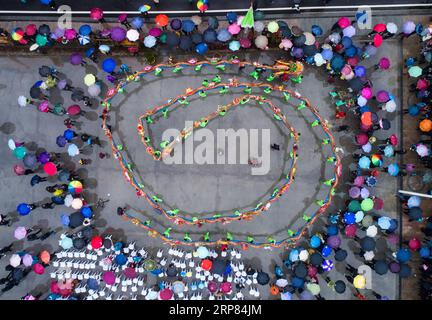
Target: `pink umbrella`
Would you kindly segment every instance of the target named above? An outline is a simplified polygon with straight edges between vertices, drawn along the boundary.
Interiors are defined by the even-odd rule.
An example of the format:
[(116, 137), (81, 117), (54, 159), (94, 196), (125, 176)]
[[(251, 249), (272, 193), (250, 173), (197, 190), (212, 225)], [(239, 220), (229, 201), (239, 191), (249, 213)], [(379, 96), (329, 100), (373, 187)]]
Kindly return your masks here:
[(131, 279), (135, 278), (137, 275), (137, 274), (134, 268), (129, 267), (125, 269), (124, 272), (125, 277)]
[(342, 17), (338, 20), (337, 24), (338, 22), (339, 27), (344, 28), (348, 27), (351, 24), (349, 19), (346, 17)]
[(44, 274), (45, 270), (43, 266), (41, 265), (43, 264), (37, 263), (33, 266), (33, 270), (36, 274), (40, 275)]
[(214, 281), (209, 281), (207, 285), (208, 290), (212, 293), (215, 293), (218, 289), (218, 284)]
[(173, 291), (168, 288), (166, 288), (162, 290), (159, 293), (159, 298), (162, 300), (170, 300), (173, 296)]
[(14, 232), (14, 237), (19, 240), (24, 239), (26, 237), (27, 233), (27, 231), (25, 227), (20, 226), (16, 228)]
[(374, 209), (377, 210), (382, 210), (384, 206), (384, 201), (381, 199), (376, 197), (373, 201), (374, 201)]
[(356, 139), (356, 143), (360, 145), (364, 145), (368, 143), (369, 139), (368, 135), (364, 133), (359, 133), (361, 134), (356, 134), (355, 139)]
[(232, 24), (228, 27), (228, 32), (233, 35), (237, 35), (239, 32), (240, 34), (241, 28), (237, 23), (234, 23)]
[(33, 257), (29, 254), (25, 254), (22, 260), (23, 264), (28, 267), (32, 266), (33, 262)]
[(394, 234), (391, 234), (386, 237), (388, 242), (393, 245), (397, 245), (399, 242), (399, 235), (392, 233)]
[(375, 34), (375, 35), (373, 39), (373, 44), (376, 48), (377, 47), (381, 46), (383, 39), (381, 35), (379, 34)]
[(75, 116), (73, 115), (78, 115), (81, 111), (81, 109), (79, 105), (72, 105), (67, 108), (67, 113), (70, 115)]
[(92, 8), (90, 12), (90, 18), (96, 21), (101, 21), (99, 20), (103, 19), (103, 10), (100, 8), (94, 7), (96, 8)]
[(247, 48), (251, 47), (251, 41), (247, 38), (241, 38), (240, 40), (240, 44), (242, 48)]
[(369, 197), (370, 193), (368, 189), (366, 188), (362, 188), (360, 192), (360, 194), (361, 198), (365, 199)]
[(358, 198), (360, 195), (360, 188), (356, 186), (354, 186), (349, 189), (349, 196), (352, 198)]
[(391, 144), (391, 145), (396, 146), (398, 143), (398, 139), (396, 135), (394, 134), (392, 134), (389, 138), (389, 140)]
[(64, 35), (65, 38), (70, 41), (76, 38), (77, 34), (78, 33), (74, 30), (76, 29), (66, 29)]
[(25, 168), (19, 165), (14, 165), (13, 169), (16, 175), (24, 175), (25, 171)]
[(149, 31), (149, 35), (154, 36), (152, 37), (157, 37), (161, 36), (162, 32), (163, 31), (159, 28), (151, 28)]
[(311, 265), (308, 268), (308, 276), (311, 277), (315, 277), (317, 275), (318, 271), (318, 270), (315, 266)]
[(379, 62), (379, 68), (381, 69), (385, 69), (383, 70), (389, 69), (390, 65), (390, 60), (386, 57), (382, 57)]
[(60, 289), (57, 282), (56, 281), (52, 281), (54, 282), (51, 282), (50, 289), (52, 293), (56, 294), (60, 294)]
[(357, 229), (355, 225), (353, 224), (349, 225), (348, 224), (345, 228), (345, 233), (348, 238), (354, 238), (354, 237), (356, 234)]
[(349, 67), (351, 66), (347, 64), (342, 68), (341, 73), (346, 76), (350, 74), (352, 71), (351, 67)]
[(354, 185), (360, 187), (364, 184), (365, 180), (364, 176), (357, 176), (354, 180)]
[(220, 287), (220, 288), (222, 292), (227, 294), (231, 292), (232, 290), (232, 286), (230, 282), (223, 282)]
[(279, 46), (282, 49), (287, 50), (291, 48), (292, 48), (293, 44), (290, 39), (282, 39), (282, 40)]
[(38, 106), (38, 109), (39, 111), (47, 113), (49, 110), (49, 102), (47, 100), (43, 100)]
[(369, 87), (365, 87), (361, 90), (361, 94), (364, 98), (369, 99), (371, 99), (373, 94), (372, 91), (373, 90)]
[(115, 273), (111, 271), (106, 271), (103, 275), (102, 279), (106, 284), (111, 285), (115, 283), (116, 277)]
[(425, 79), (420, 79), (417, 81), (416, 88), (416, 89), (420, 90), (424, 90), (428, 88), (429, 86), (429, 81), (428, 81)]
[(377, 92), (376, 97), (377, 101), (383, 103), (388, 102), (386, 101), (390, 100), (389, 94), (388, 92), (384, 90), (381, 90)]
[(420, 249), (421, 247), (421, 243), (417, 238), (413, 238), (409, 240), (409, 244), (408, 245), (410, 249), (416, 251)]

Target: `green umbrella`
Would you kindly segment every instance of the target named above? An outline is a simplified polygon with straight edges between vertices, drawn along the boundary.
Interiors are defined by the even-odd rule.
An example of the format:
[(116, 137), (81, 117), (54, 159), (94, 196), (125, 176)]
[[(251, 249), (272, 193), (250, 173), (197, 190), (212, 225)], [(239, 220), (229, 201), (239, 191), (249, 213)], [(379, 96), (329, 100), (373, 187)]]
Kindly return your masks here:
[(244, 28), (253, 28), (254, 26), (254, 13), (253, 6), (251, 5), (243, 19), (241, 23), (241, 27)]
[(159, 38), (159, 41), (162, 43), (166, 43), (167, 39), (167, 33), (163, 33)]
[(368, 198), (366, 199), (364, 199), (361, 203), (361, 209), (364, 211), (369, 211), (373, 209), (374, 204), (372, 199)]
[(422, 69), (418, 66), (413, 66), (409, 68), (408, 72), (411, 77), (415, 77), (415, 78), (420, 76), (422, 73)]
[(348, 206), (348, 210), (351, 212), (356, 212), (362, 210), (359, 202), (360, 201), (354, 200), (350, 202)]
[(36, 43), (40, 46), (44, 46), (46, 45), (48, 41), (46, 36), (39, 34), (36, 37)]
[(24, 146), (20, 146), (16, 148), (15, 148), (13, 152), (15, 157), (20, 160), (23, 159), (27, 152), (27, 150)]
[(367, 228), (368, 227), (372, 225), (373, 225), (373, 220), (372, 216), (368, 215), (366, 215), (363, 219), (361, 223), (362, 223), (363, 226)]
[(320, 292), (320, 286), (318, 284), (314, 283), (307, 283), (306, 286), (307, 290), (311, 292), (314, 295), (318, 295)]

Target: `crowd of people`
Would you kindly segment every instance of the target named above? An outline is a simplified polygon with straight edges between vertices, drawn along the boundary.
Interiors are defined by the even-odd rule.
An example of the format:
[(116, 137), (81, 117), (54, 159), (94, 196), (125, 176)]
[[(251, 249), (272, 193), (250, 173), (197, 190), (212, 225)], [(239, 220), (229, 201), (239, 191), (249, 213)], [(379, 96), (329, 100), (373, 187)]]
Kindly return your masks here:
[[(145, 299), (238, 299), (260, 297), (258, 286), (268, 286), (270, 294), (285, 300), (298, 299), (327, 299), (322, 292), (323, 285), (340, 295), (350, 291), (354, 299), (390, 299), (378, 289), (370, 289), (367, 276), (361, 270), (365, 264), (377, 275), (383, 276), (390, 272), (404, 279), (419, 271), (422, 280), (419, 289), (422, 299), (430, 299), (432, 292), (430, 238), (432, 223), (418, 196), (399, 196), (404, 213), (408, 215), (411, 222), (424, 224), (424, 238), (401, 239), (399, 220), (383, 213), (384, 201), (376, 195), (381, 175), (396, 177), (411, 175), (418, 166), (430, 167), (431, 160), (429, 133), (432, 129), (430, 114), (431, 40), (432, 28), (406, 20), (400, 28), (393, 22), (375, 24), (364, 45), (354, 44), (353, 37), (357, 34), (356, 22), (345, 17), (339, 18), (329, 32), (324, 32), (320, 26), (314, 24), (308, 32), (282, 21), (264, 22), (262, 13), (257, 11), (241, 16), (229, 11), (224, 22), (214, 17), (193, 16), (189, 19), (170, 18), (165, 15), (157, 15), (154, 21), (147, 16), (148, 7), (142, 7), (140, 16), (132, 17), (123, 14), (118, 17), (119, 25), (108, 27), (101, 8), (93, 8), (90, 17), (100, 24), (84, 24), (76, 29), (51, 29), (48, 24), (17, 27), (5, 34), (19, 45), (42, 51), (66, 44), (79, 43), (83, 50), (72, 53), (68, 62), (77, 67), (95, 63), (107, 74), (105, 80), (88, 73), (83, 80), (88, 93), (71, 83), (63, 73), (54, 66), (39, 66), (41, 80), (31, 86), (28, 96), (21, 95), (17, 105), (60, 117), (67, 128), (55, 138), (59, 150), (32, 152), (27, 146), (28, 142), (9, 140), (9, 147), (19, 162), (13, 168), (15, 175), (28, 175), (30, 187), (39, 188), (43, 185), (50, 196), (49, 202), (17, 203), (18, 218), (2, 214), (0, 218), (0, 228), (14, 228), (15, 240), (0, 250), (0, 257), (9, 259), (8, 274), (0, 280), (3, 293), (20, 284), (31, 271), (41, 276), (48, 268), (52, 280), (48, 299), (136, 299), (140, 295)], [(79, 130), (86, 109), (98, 104), (104, 80), (114, 85), (134, 70), (123, 64), (119, 65), (113, 55), (100, 61), (98, 56), (111, 54), (114, 44), (126, 47), (132, 55), (144, 48), (178, 48), (204, 55), (208, 50), (229, 48), (233, 52), (254, 48), (262, 50), (279, 47), (284, 56), (316, 67), (327, 73), (327, 81), (339, 89), (328, 93), (334, 104), (336, 122), (340, 123), (333, 130), (354, 133), (357, 151), (351, 155), (354, 164), (344, 207), (326, 214), (324, 227), (320, 230), (315, 229), (294, 247), (284, 252), (285, 259), (274, 266), (274, 277), (240, 261), (241, 254), (232, 248), (198, 248), (194, 251), (188, 252), (175, 248), (153, 254), (150, 249), (136, 249), (134, 243), (115, 242), (108, 236), (98, 236), (93, 223), (103, 206), (103, 199), (95, 203), (88, 203), (82, 194), (87, 182), (75, 171), (68, 169), (67, 162), (75, 159), (79, 165), (89, 165), (91, 160), (78, 157), (86, 151), (97, 150), (102, 144), (98, 137)], [(375, 59), (379, 48), (385, 39), (418, 37), (422, 46), (419, 57), (408, 57), (405, 62), (406, 73), (416, 81), (409, 88), (418, 100), (402, 112), (419, 121), (419, 142), (406, 151), (401, 145), (397, 133), (389, 134), (393, 124), (388, 115), (403, 107), (397, 105), (394, 93), (384, 88), (376, 88), (370, 79), (371, 72), (385, 72), (393, 65), (389, 58), (380, 57), (372, 71), (362, 65), (366, 59)], [(14, 241), (41, 241), (58, 234), (58, 230), (21, 226), (21, 217), (31, 214), (35, 210), (55, 210), (59, 206), (71, 207), (75, 213), (60, 216), (62, 225), (69, 230), (60, 236), (60, 249), (54, 252), (43, 250), (39, 252), (14, 251)], [(66, 107), (51, 98), (54, 90), (70, 95), (75, 104)], [(418, 156), (418, 164), (399, 162), (398, 156), (414, 151)], [(41, 298), (46, 292), (33, 292), (22, 298), (29, 300)], [(344, 267), (343, 279), (333, 269), (338, 264)], [(301, 82), (301, 77), (291, 78), (283, 76), (281, 81)], [(411, 261), (415, 254), (423, 263), (419, 267)], [(344, 123), (353, 117), (357, 119), (357, 127)], [(386, 249), (378, 248), (377, 241), (385, 239)], [(346, 241), (353, 242), (357, 248), (353, 250), (346, 247)], [(113, 45), (99, 44), (100, 39), (110, 40)], [(99, 158), (104, 159), (108, 155), (99, 150)], [(56, 181), (53, 185), (44, 185), (49, 181)]]

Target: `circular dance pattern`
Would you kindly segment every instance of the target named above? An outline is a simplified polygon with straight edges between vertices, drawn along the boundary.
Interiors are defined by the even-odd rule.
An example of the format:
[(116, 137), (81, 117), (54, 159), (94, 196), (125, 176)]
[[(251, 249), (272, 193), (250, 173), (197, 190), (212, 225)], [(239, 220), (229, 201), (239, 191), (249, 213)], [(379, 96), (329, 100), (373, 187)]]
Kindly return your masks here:
[[(292, 231), (287, 238), (276, 240), (269, 236), (266, 241), (257, 241), (253, 239), (240, 240), (228, 233), (225, 239), (211, 241), (208, 233), (203, 235), (203, 239), (192, 239), (187, 233), (183, 239), (175, 239), (170, 236), (171, 227), (162, 232), (154, 227), (152, 221), (142, 221), (128, 213), (124, 214), (125, 219), (148, 230), (150, 236), (158, 236), (168, 243), (192, 245), (230, 244), (255, 247), (280, 247), (295, 243), (316, 219), (330, 204), (341, 173), (341, 162), (336, 150), (334, 139), (325, 121), (308, 99), (304, 98), (297, 92), (288, 89), (282, 85), (269, 84), (279, 75), (299, 76), (304, 68), (301, 63), (279, 61), (273, 66), (262, 65), (257, 63), (244, 62), (237, 59), (226, 61), (197, 61), (192, 59), (186, 62), (171, 64), (161, 64), (153, 66), (147, 66), (142, 70), (129, 76), (115, 87), (109, 90), (104, 101), (103, 124), (104, 131), (110, 142), (114, 156), (118, 161), (128, 182), (135, 188), (137, 195), (145, 198), (148, 203), (170, 221), (177, 225), (187, 224), (200, 226), (204, 224), (221, 222), (225, 224), (237, 220), (248, 220), (270, 209), (271, 205), (281, 197), (290, 187), (295, 178), (299, 139), (299, 134), (288, 122), (286, 117), (279, 108), (264, 95), (269, 94), (280, 94), (282, 99), (287, 102), (292, 98), (299, 100), (298, 110), (304, 109), (310, 111), (314, 117), (313, 127), (320, 125), (325, 133), (326, 137), (323, 141), (323, 145), (329, 145), (332, 151), (331, 162), (334, 166), (333, 176), (325, 182), (330, 188), (326, 199), (319, 201), (319, 209), (305, 219), (305, 224), (296, 232)], [(210, 81), (204, 80), (202, 86), (194, 89), (188, 88), (186, 92), (170, 100), (165, 104), (156, 107), (147, 111), (138, 118), (137, 130), (148, 154), (156, 161), (162, 160), (170, 155), (177, 144), (188, 138), (194, 129), (204, 128), (215, 118), (222, 117), (231, 109), (237, 106), (246, 104), (251, 101), (256, 101), (261, 106), (272, 113), (274, 120), (281, 123), (289, 132), (290, 137), (294, 140), (292, 148), (290, 152), (291, 164), (289, 172), (284, 174), (283, 184), (275, 189), (268, 199), (257, 204), (253, 209), (239, 210), (224, 215), (219, 214), (203, 217), (189, 217), (177, 208), (164, 208), (163, 199), (147, 191), (143, 183), (139, 182), (132, 165), (126, 159), (123, 153), (123, 146), (115, 142), (107, 124), (112, 99), (119, 93), (124, 92), (124, 88), (130, 83), (138, 81), (147, 74), (160, 75), (163, 71), (171, 69), (175, 73), (190, 66), (199, 72), (203, 67), (213, 66), (218, 70), (222, 70), (231, 65), (236, 65), (242, 68), (250, 65), (256, 69), (250, 75), (257, 80), (261, 71), (268, 70), (272, 72), (265, 82), (240, 82), (234, 78), (224, 83), (219, 74)], [(156, 120), (156, 115), (166, 115), (169, 109), (189, 105), (188, 99), (193, 96), (198, 95), (203, 99), (211, 92), (218, 91), (223, 95), (233, 88), (243, 89), (244, 94), (206, 116), (193, 122), (193, 126), (183, 129), (173, 141), (163, 141), (159, 142), (160, 151), (146, 134), (145, 126), (154, 124)], [(252, 94), (252, 90), (263, 90), (263, 95)]]

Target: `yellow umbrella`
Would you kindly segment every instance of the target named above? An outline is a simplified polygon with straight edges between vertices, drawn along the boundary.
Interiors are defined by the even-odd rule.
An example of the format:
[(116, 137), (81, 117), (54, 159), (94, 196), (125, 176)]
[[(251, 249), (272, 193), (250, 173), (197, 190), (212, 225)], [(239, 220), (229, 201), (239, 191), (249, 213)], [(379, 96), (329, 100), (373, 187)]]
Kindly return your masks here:
[(354, 287), (358, 289), (364, 289), (366, 284), (366, 280), (364, 276), (360, 275), (358, 275), (354, 278), (353, 283)]
[(92, 74), (88, 74), (84, 77), (84, 81), (85, 85), (89, 86), (93, 85), (96, 81), (96, 77)]

